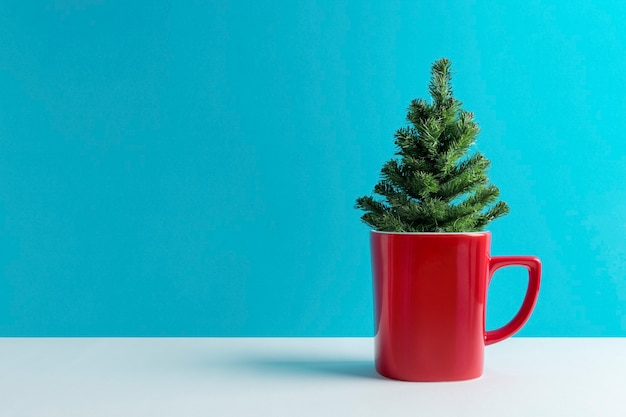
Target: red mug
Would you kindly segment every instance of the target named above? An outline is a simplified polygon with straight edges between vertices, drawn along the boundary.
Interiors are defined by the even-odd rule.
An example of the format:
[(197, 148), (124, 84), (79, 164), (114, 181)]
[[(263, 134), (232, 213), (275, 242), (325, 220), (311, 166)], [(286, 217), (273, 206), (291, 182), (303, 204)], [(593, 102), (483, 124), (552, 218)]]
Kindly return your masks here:
[[(394, 233), (371, 231), (371, 245), (375, 309), (375, 330), (376, 370), (382, 375), (389, 378), (408, 381), (453, 381), (477, 378), (483, 374), (484, 346), (501, 341), (513, 335), (527, 322), (538, 297), (541, 272), (540, 259), (530, 256), (490, 256), (490, 232), (454, 233)], [(488, 284), (496, 270), (506, 266), (521, 266), (527, 268), (529, 278), (526, 294), (520, 310), (509, 323), (498, 329), (487, 332), (485, 325), (485, 309)]]

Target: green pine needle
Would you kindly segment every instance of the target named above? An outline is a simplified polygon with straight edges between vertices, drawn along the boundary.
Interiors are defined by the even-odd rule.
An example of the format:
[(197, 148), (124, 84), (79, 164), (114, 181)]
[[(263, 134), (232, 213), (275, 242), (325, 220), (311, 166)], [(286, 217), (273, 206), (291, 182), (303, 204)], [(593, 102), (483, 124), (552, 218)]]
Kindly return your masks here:
[(362, 220), (376, 230), (394, 232), (467, 232), (483, 230), (492, 221), (509, 213), (509, 207), (505, 202), (497, 201), (500, 192), (495, 185), (489, 184), (487, 173), (489, 162), (480, 152), (468, 154), (480, 131), (472, 113), (461, 109), (462, 103), (454, 98), (451, 81), (451, 65), (449, 59), (443, 58), (432, 64), (429, 88), (431, 102), (421, 99), (414, 99), (409, 105), (407, 115), (408, 126), (399, 128), (395, 133), (396, 154), (400, 158), (387, 161), (381, 170), (381, 179), (374, 188), (375, 196), (364, 196), (357, 199), (356, 208), (363, 210)]

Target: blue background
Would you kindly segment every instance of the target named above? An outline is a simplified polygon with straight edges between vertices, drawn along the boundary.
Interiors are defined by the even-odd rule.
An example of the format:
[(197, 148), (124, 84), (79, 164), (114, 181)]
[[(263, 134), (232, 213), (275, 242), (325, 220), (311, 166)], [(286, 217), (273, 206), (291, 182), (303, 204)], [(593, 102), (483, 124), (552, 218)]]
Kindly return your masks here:
[[(393, 132), (405, 123), (405, 110), (411, 99), (426, 96), (430, 63), (444, 55), (453, 61), (455, 93), (475, 115), (482, 129), (477, 146), (493, 163), (489, 175), (511, 207), (511, 215), (492, 223), (493, 254), (536, 254), (544, 263), (543, 287), (535, 312), (520, 336), (626, 336), (626, 147), (625, 132), (626, 3), (614, 1), (384, 1), (225, 2), (58, 1), (1, 1), (0, 7), (0, 336), (98, 335), (185, 336), (370, 336), (373, 332), (368, 230), (353, 207), (355, 198), (371, 192), (383, 163), (394, 155)], [(521, 302), (525, 279), (523, 270), (513, 268), (497, 273), (489, 293), (488, 325), (492, 328), (509, 320)]]

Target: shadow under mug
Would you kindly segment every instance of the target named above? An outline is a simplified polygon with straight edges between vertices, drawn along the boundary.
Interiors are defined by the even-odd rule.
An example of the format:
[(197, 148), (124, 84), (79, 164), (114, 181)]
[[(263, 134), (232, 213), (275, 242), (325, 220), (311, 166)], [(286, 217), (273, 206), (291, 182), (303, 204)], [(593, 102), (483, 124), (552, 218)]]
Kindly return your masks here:
[[(476, 378), (482, 375), (484, 363), (484, 346), (501, 341), (513, 335), (527, 322), (538, 298), (541, 272), (541, 260), (532, 256), (490, 256), (490, 232), (458, 233), (393, 233), (372, 231), (370, 235), (374, 291), (376, 370), (382, 375), (389, 378), (408, 381), (452, 381)], [(505, 266), (522, 266), (528, 270), (528, 287), (521, 308), (511, 321), (499, 329), (489, 331), (485, 330), (485, 310), (488, 284), (495, 271)]]

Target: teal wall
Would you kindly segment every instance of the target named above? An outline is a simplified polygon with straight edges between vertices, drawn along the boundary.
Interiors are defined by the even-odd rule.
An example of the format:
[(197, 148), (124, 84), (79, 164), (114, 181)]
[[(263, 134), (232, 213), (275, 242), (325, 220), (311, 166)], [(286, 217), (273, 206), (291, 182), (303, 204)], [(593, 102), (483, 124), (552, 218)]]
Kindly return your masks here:
[[(452, 59), (456, 94), (483, 127), (477, 146), (492, 162), (490, 177), (511, 207), (511, 215), (492, 223), (493, 254), (536, 254), (544, 263), (543, 287), (535, 313), (520, 336), (626, 336), (626, 99), (626, 3), (615, 1), (370, 1), (232, 2), (7, 1), (0, 4), (0, 336), (85, 335), (195, 336), (314, 335), (368, 336), (373, 333), (368, 231), (353, 206), (355, 198), (371, 191), (383, 162), (393, 156), (393, 132), (404, 123), (405, 109), (412, 98), (426, 96), (429, 65), (441, 56)], [(488, 321), (490, 328), (506, 322), (520, 304), (524, 283), (523, 271), (512, 269), (495, 276), (489, 296)]]

